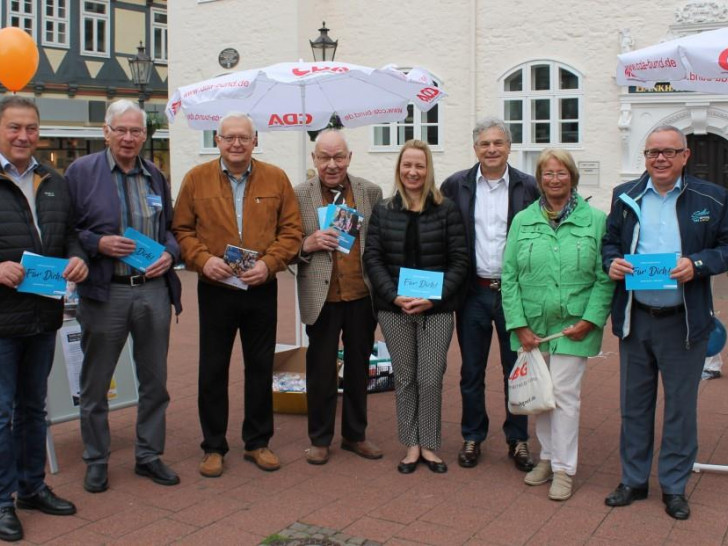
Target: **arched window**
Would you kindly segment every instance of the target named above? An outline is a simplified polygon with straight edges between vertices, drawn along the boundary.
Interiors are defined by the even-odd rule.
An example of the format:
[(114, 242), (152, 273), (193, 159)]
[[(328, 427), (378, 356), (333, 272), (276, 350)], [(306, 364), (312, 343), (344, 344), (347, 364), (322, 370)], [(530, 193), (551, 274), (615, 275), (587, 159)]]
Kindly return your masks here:
[(582, 101), (583, 91), (581, 74), (569, 67), (557, 62), (540, 60), (523, 64), (508, 73), (500, 80), (502, 93), (503, 109), (503, 118), (511, 129), (514, 145), (526, 147), (536, 145), (572, 145), (581, 143), (582, 125)]

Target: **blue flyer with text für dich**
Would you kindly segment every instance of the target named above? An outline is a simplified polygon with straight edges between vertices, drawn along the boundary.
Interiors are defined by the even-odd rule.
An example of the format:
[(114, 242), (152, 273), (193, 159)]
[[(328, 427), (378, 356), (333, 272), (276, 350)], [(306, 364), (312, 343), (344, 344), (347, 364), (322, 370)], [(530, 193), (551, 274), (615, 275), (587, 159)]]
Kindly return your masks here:
[(159, 259), (165, 249), (164, 246), (136, 230), (129, 227), (124, 231), (123, 236), (130, 239), (134, 240), (136, 246), (133, 252), (127, 256), (120, 258), (121, 261), (142, 272), (145, 272), (147, 268)]
[(61, 277), (70, 260), (60, 258), (48, 257), (25, 251), (23, 254), (20, 262), (24, 269), (25, 273), (23, 280), (17, 287), (18, 292), (30, 293), (59, 299), (65, 295), (67, 283), (65, 278)]
[(629, 254), (624, 256), (625, 260), (632, 264), (634, 272), (630, 275), (625, 275), (626, 290), (666, 290), (677, 289), (677, 281), (669, 277), (670, 271), (676, 267), (678, 255), (675, 253), (662, 253), (658, 254)]
[(402, 267), (400, 271), (397, 294), (401, 296), (420, 298), (434, 300), (438, 300), (442, 298), (442, 291), (444, 276), (444, 272), (428, 271), (415, 269), (411, 269)]

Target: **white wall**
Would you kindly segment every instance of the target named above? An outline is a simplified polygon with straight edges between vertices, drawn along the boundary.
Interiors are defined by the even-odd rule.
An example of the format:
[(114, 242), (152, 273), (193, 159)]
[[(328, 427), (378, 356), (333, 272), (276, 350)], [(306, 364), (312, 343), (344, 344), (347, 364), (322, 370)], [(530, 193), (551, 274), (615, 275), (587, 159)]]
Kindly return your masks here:
[[(563, 62), (583, 74), (584, 94), (581, 144), (571, 149), (577, 161), (599, 161), (599, 186), (584, 186), (581, 193), (593, 196), (592, 203), (606, 211), (613, 186), (642, 169), (638, 154), (647, 131), (659, 121), (687, 109), (685, 103), (666, 97), (633, 97), (636, 102), (662, 103), (647, 123), (638, 107), (627, 128), (618, 125), (626, 91), (615, 84), (616, 55), (620, 52), (620, 30), (628, 27), (637, 49), (663, 40), (677, 23), (675, 11), (691, 3), (670, 0), (649, 3), (620, 0), (601, 2), (574, 0), (513, 0), (506, 2), (486, 0), (395, 2), (388, 0), (310, 0), (302, 1), (220, 0), (207, 2), (177, 0), (169, 3), (170, 94), (177, 87), (224, 73), (217, 61), (219, 50), (234, 46), (242, 57), (236, 71), (294, 59), (312, 60), (308, 40), (316, 37), (322, 19), (339, 43), (336, 60), (374, 66), (393, 63), (403, 67), (423, 66), (440, 78), (449, 96), (440, 103), (444, 133), (441, 152), (435, 153), (436, 180), (440, 181), (453, 172), (474, 165), (471, 132), (474, 120), (485, 115), (502, 115), (501, 96), (498, 79), (515, 66), (538, 58)], [(346, 132), (353, 152), (352, 173), (369, 178), (391, 191), (396, 153), (372, 152), (369, 127)], [(306, 158), (305, 167), (311, 167), (309, 142), (304, 153), (297, 133), (263, 133), (258, 158), (284, 167), (294, 184), (302, 181), (302, 151)], [(194, 165), (216, 156), (200, 156), (200, 134), (187, 128), (183, 119), (170, 126), (173, 188), (177, 190), (185, 172)], [(510, 161), (517, 167), (523, 162), (522, 147), (515, 146)], [(710, 107), (726, 112), (725, 102), (716, 96)], [(689, 133), (692, 125), (682, 123)]]

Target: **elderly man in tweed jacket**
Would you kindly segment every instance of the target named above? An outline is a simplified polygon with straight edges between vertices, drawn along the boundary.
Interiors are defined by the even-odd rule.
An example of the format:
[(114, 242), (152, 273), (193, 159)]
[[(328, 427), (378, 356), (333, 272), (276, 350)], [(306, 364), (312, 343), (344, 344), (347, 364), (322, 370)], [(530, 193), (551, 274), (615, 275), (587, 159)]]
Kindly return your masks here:
[[(383, 457), (381, 450), (366, 438), (368, 365), (376, 326), (368, 284), (364, 276), (361, 258), (365, 245), (367, 222), (374, 206), (382, 197), (381, 188), (366, 180), (348, 175), (351, 153), (343, 136), (338, 130), (325, 130), (318, 135), (312, 158), (318, 174), (295, 188), (303, 223), (305, 236), (298, 260), (298, 281), (300, 313), (310, 342), (306, 357), (308, 417), (308, 431), (312, 446), (306, 452), (307, 461), (312, 464), (324, 464), (328, 461), (330, 445), (333, 439), (337, 399), (337, 373), (336, 362), (340, 335), (343, 339), (345, 356), (341, 447), (365, 458), (376, 459)], [(317, 208), (334, 203), (354, 208), (363, 215), (364, 221), (349, 254), (337, 251), (338, 242), (336, 232), (319, 224)]]

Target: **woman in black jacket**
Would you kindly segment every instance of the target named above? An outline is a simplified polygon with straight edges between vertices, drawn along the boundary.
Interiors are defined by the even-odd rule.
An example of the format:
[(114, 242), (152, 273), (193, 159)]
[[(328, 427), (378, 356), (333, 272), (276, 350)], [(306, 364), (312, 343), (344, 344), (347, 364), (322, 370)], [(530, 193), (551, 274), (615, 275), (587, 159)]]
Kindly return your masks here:
[[(390, 352), (394, 369), (399, 440), (408, 448), (405, 458), (397, 465), (400, 473), (412, 473), (421, 459), (433, 472), (444, 473), (448, 467), (434, 452), (441, 446), (441, 417), (442, 383), (447, 361), (447, 354), (453, 331), (453, 312), (457, 306), (458, 289), (467, 277), (468, 263), (464, 224), (455, 204), (443, 197), (435, 186), (431, 152), (427, 144), (418, 140), (410, 140), (402, 147), (395, 171), (395, 196), (383, 201), (374, 209), (368, 228), (364, 262), (371, 285), (379, 322)], [(397, 292), (401, 267), (444, 273), (441, 297), (429, 299), (410, 297)]]

